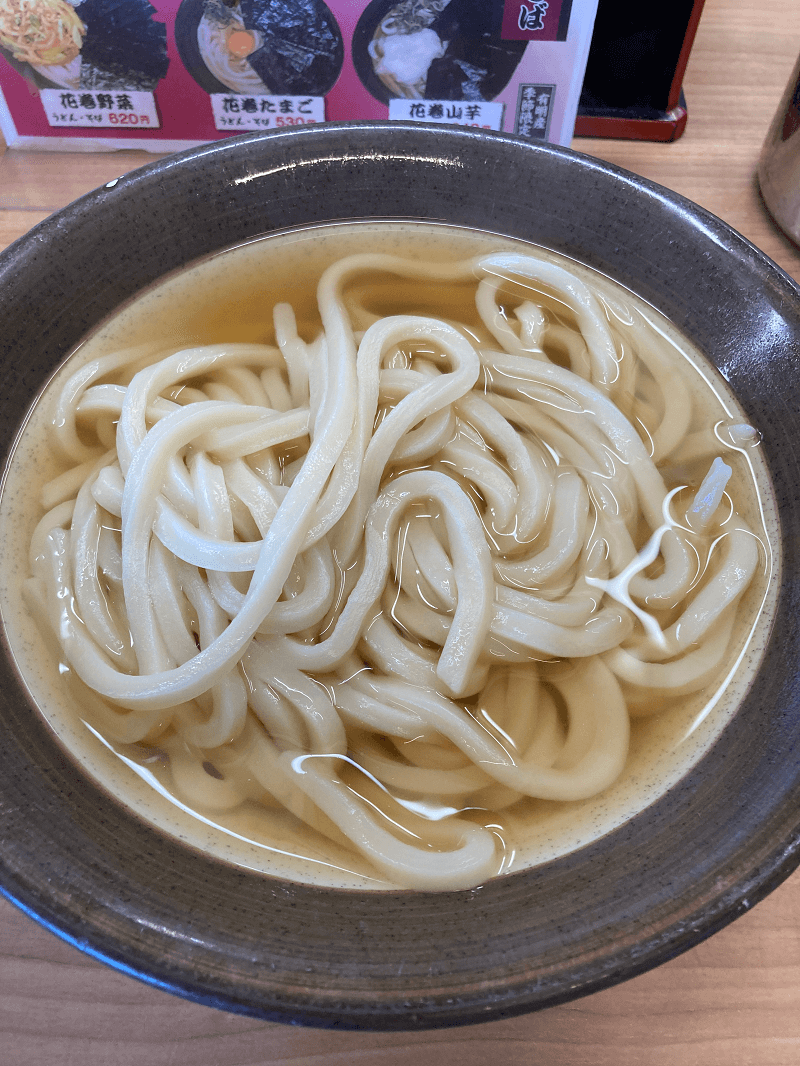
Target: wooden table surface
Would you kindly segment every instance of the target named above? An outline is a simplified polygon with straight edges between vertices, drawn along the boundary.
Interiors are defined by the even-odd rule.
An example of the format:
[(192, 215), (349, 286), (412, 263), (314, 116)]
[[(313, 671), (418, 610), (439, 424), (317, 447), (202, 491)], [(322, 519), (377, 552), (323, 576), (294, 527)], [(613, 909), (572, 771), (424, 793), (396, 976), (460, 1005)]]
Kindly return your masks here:
[[(800, 870), (763, 902), (713, 938), (656, 970), (607, 991), (533, 1015), (459, 1029), (407, 1034), (336, 1033), (299, 1029), (242, 1018), (186, 1002), (110, 970), (57, 939), (0, 899), (0, 1065), (7, 1066), (257, 1066), (268, 1064), (356, 1063), (360, 1066), (405, 1066), (435, 1056), (439, 1066), (519, 1063), (553, 1066), (796, 1066), (800, 1063)], [(673, 144), (581, 139), (573, 147), (637, 172), (683, 194), (725, 219), (800, 281), (800, 254), (775, 228), (761, 205), (753, 176), (760, 147), (800, 48), (800, 6), (793, 0), (707, 0), (684, 84), (690, 118), (684, 138)], [(0, 158), (0, 247), (73, 198), (153, 158), (141, 152), (73, 155), (6, 151)]]

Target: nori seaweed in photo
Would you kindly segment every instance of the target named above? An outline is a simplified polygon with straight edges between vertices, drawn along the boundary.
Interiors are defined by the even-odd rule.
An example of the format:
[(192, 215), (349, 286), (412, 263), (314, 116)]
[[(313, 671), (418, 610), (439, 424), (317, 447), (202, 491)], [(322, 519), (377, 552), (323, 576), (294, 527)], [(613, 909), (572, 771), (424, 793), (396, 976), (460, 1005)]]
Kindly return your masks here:
[(240, 13), (245, 26), (260, 33), (264, 45), (248, 56), (248, 63), (274, 94), (324, 96), (332, 87), (339, 75), (343, 60), (343, 44), (338, 25), (326, 5), (319, 0), (241, 0)]
[(166, 25), (152, 20), (156, 10), (148, 0), (84, 0), (75, 11), (88, 28), (81, 52), (81, 88), (126, 88), (151, 92), (165, 75), (168, 67)]
[(432, 60), (427, 77), (425, 96), (429, 99), (490, 100), (499, 93), (508, 81), (510, 76), (519, 61), (526, 46), (525, 41), (504, 41), (500, 39), (499, 7), (484, 0), (450, 0), (447, 6), (432, 22), (430, 28), (435, 31), (441, 40), (449, 42), (444, 57)]
[(435, 100), (457, 100), (480, 101), (490, 99), (483, 88), (488, 74), (486, 66), (475, 66), (445, 53), (445, 56), (432, 61), (427, 76), (424, 98)]

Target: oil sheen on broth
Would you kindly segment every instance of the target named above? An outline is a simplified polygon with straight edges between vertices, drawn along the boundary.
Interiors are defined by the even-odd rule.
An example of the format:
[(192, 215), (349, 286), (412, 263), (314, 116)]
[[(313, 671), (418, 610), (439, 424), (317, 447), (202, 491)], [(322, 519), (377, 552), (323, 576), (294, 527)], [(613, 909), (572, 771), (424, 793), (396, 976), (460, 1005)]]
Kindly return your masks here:
[[(36, 704), (83, 769), (131, 808), (175, 837), (221, 858), (277, 876), (343, 887), (464, 887), (554, 858), (603, 835), (658, 798), (696, 762), (734, 713), (760, 659), (774, 605), (776, 515), (757, 438), (720, 376), (654, 311), (614, 284), (562, 257), (504, 238), (436, 225), (363, 222), (294, 231), (231, 249), (169, 278), (121, 310), (80, 346), (31, 412), (6, 475), (0, 514), (5, 575), (0, 603), (14, 657)], [(363, 440), (350, 428), (336, 445), (346, 458), (322, 475), (315, 497), (339, 515), (317, 540), (300, 530), (301, 557), (288, 559), (274, 623), (262, 624), (211, 694), (145, 695), (104, 701), (81, 681), (70, 650), (88, 639), (83, 622), (65, 650), (41, 615), (46, 602), (104, 599), (95, 628), (126, 629), (115, 596), (138, 557), (156, 587), (174, 587), (173, 606), (152, 608), (148, 594), (128, 608), (134, 648), (107, 649), (99, 677), (140, 672), (170, 676), (229, 629), (260, 576), (249, 542), (280, 558), (268, 532), (308, 473), (309, 427), (335, 435), (340, 399), (324, 386), (337, 347), (355, 343), (343, 360), (352, 364), (359, 346), (361, 394), (347, 377)], [(123, 368), (96, 374), (84, 386), (70, 461), (48, 448), (57, 397), (70, 375), (119, 349), (132, 350)], [(119, 414), (128, 384), (139, 367), (205, 345), (191, 372), (174, 371)], [(58, 504), (55, 533), (29, 566), (27, 546), (44, 510)], [(119, 529), (135, 530), (145, 513), (145, 546), (125, 564), (119, 555)], [(143, 503), (123, 493), (123, 476), (147, 478), (155, 463), (159, 480)], [(267, 423), (269, 446), (240, 443)], [(357, 491), (346, 488), (354, 454), (362, 467)], [(74, 560), (82, 537), (95, 572)], [(319, 501), (302, 528), (325, 522)], [(210, 551), (222, 541), (226, 562), (212, 565)], [(182, 650), (169, 619), (195, 646)], [(322, 317), (316, 285), (324, 274)]]

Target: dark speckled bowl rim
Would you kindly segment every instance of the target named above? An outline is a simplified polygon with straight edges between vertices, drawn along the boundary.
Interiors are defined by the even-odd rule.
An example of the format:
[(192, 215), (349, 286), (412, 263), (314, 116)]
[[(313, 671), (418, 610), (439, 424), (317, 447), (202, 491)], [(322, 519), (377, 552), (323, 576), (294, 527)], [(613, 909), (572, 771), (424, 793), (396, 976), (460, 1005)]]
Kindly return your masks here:
[(774, 631), (759, 675), (733, 721), (699, 764), (671, 792), (611, 835), (545, 866), (457, 893), (351, 893), (317, 889), (246, 873), (170, 841), (128, 813), (82, 775), (29, 706), (7, 655), (0, 658), (0, 882), (3, 894), (52, 931), (111, 966), (191, 1000), (262, 1018), (344, 1029), (412, 1029), (464, 1024), (522, 1013), (576, 998), (644, 972), (694, 945), (748, 909), (790, 874), (800, 862), (800, 699), (799, 462), (792, 443), (800, 436), (800, 290), (775, 264), (726, 224), (672, 192), (587, 156), (506, 136), (439, 126), (370, 123), (256, 134), (167, 157), (94, 191), (40, 224), (0, 256), (0, 312), (5, 327), (0, 416), (5, 452), (38, 387), (82, 334), (130, 295), (183, 263), (261, 232), (336, 218), (391, 217), (434, 218), (535, 240), (614, 276), (666, 314), (717, 364), (762, 433), (781, 518), (783, 573)]

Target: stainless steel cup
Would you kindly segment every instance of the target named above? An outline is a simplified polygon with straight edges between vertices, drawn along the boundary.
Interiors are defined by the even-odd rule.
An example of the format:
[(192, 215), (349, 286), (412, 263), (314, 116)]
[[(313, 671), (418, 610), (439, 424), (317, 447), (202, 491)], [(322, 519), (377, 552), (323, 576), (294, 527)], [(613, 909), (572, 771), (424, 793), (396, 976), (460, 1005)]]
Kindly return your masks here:
[(758, 178), (763, 199), (776, 222), (793, 241), (800, 244), (800, 58), (796, 66), (770, 128), (762, 150), (758, 168)]

